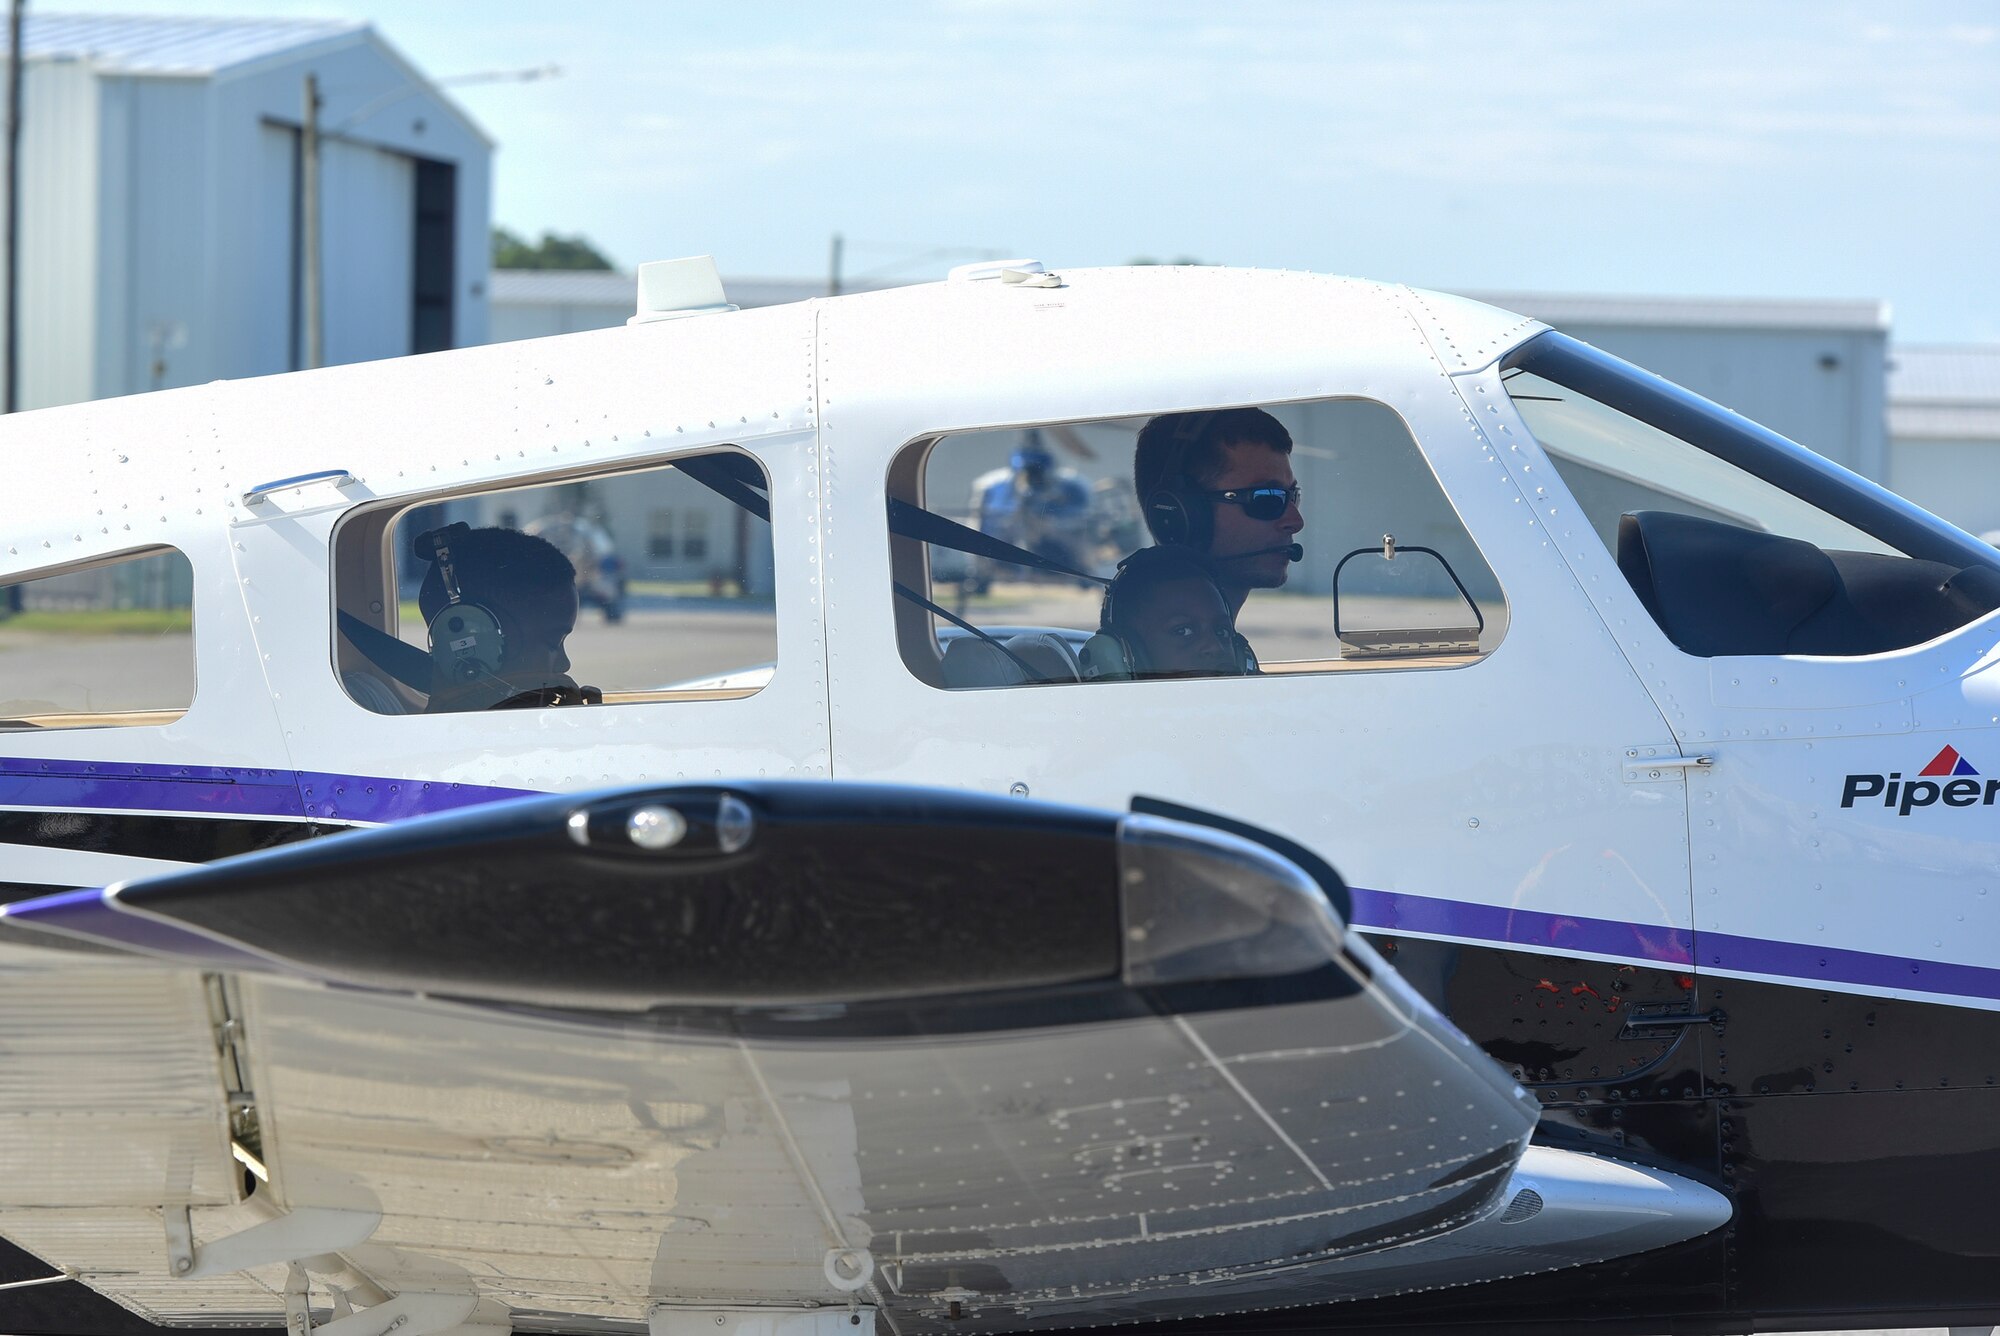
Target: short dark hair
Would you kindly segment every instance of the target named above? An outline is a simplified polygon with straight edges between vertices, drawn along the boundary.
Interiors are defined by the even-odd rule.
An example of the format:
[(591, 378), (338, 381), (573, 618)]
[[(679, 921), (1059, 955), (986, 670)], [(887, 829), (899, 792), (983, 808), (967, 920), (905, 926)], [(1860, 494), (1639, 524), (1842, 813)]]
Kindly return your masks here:
[(1134, 486), (1141, 505), (1159, 488), (1185, 482), (1204, 487), (1221, 474), (1226, 464), (1224, 450), (1239, 444), (1262, 444), (1288, 456), (1294, 448), (1289, 432), (1272, 414), (1260, 408), (1246, 407), (1221, 410), (1158, 415), (1147, 422), (1138, 435), (1134, 458)]
[[(546, 593), (575, 586), (576, 570), (568, 557), (547, 540), (511, 528), (487, 527), (457, 535), (450, 548), (454, 574), (463, 599), (484, 603), (509, 603), (525, 593)], [(429, 563), (418, 596), (419, 607), (427, 624), (449, 603), (442, 576), (436, 562)]]
[(1215, 569), (1204, 557), (1183, 546), (1150, 546), (1136, 551), (1119, 563), (1116, 574), (1105, 590), (1100, 607), (1099, 631), (1112, 632), (1119, 627), (1118, 608), (1131, 609), (1146, 593), (1159, 586), (1181, 580), (1194, 579), (1206, 581), (1220, 589)]

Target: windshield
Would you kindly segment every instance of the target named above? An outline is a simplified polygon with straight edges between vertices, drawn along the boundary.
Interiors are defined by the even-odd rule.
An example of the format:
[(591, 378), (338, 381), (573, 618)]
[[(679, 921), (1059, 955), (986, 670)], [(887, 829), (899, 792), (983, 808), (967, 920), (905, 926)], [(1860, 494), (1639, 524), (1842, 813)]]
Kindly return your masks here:
[(1703, 656), (1762, 653), (1864, 655), (1918, 644), (1954, 630), (2000, 606), (2000, 553), (1884, 489), (1760, 426), (1575, 340), (1551, 331), (1527, 343), (1503, 363), (1503, 381), (1513, 403), (1649, 613), (1684, 651)]
[(1614, 542), (1619, 515), (1607, 503), (1618, 490), (1603, 480), (1620, 480), (1658, 508), (1711, 517), (1763, 531), (1804, 539), (1820, 547), (1887, 552), (1958, 566), (1977, 564), (2000, 570), (1999, 552), (1879, 486), (1770, 430), (1578, 340), (1550, 331), (1522, 346), (1502, 364), (1508, 394), (1603, 537)]

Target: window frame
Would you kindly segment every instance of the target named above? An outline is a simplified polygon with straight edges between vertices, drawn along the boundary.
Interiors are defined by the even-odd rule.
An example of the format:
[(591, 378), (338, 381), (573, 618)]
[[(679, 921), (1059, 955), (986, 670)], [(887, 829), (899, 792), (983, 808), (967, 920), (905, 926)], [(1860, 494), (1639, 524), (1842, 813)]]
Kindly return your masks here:
[[(382, 622), (392, 608), (400, 622), (394, 543), (396, 525), (404, 515), (423, 506), (656, 472), (674, 467), (679, 461), (733, 454), (750, 460), (764, 480), (764, 494), (775, 502), (770, 466), (754, 451), (733, 442), (688, 447), (671, 453), (618, 460), (587, 468), (568, 467), (527, 473), (467, 486), (437, 488), (364, 502), (344, 512), (328, 534), (329, 668), (337, 695), (366, 717), (477, 718), (489, 712), (476, 710), (427, 715), (418, 693), (384, 674), (394, 695), (410, 707), (397, 715), (373, 710), (349, 694), (342, 678), (357, 666), (381, 671), (340, 629), (338, 618), (344, 612), (391, 636), (400, 636), (396, 625)], [(603, 705), (614, 706), (743, 700), (761, 694), (782, 671), (774, 601), (772, 670), (754, 685), (604, 693)], [(706, 676), (735, 678), (747, 670), (740, 667)], [(691, 475), (684, 475), (692, 485), (707, 487)], [(378, 607), (367, 608), (369, 591)], [(365, 595), (358, 604), (351, 595)], [(775, 513), (769, 525), (775, 531)]]
[[(1476, 667), (1494, 656), (1511, 630), (1513, 601), (1502, 573), (1477, 538), (1406, 413), (1385, 398), (1361, 393), (1335, 393), (1248, 402), (1230, 402), (1052, 418), (1036, 418), (929, 429), (907, 438), (890, 456), (884, 483), (884, 500), (898, 499), (928, 510), (925, 486), (929, 462), (938, 447), (955, 436), (1056, 427), (1078, 427), (1118, 420), (1249, 407), (1267, 410), (1342, 402), (1371, 405), (1393, 415), (1446, 506), (1492, 578), (1499, 605), (1506, 618), (1499, 639), (1476, 655), (1357, 659), (1334, 658), (1260, 661), (1258, 677), (1331, 676), (1355, 672), (1458, 671)], [(949, 687), (942, 682), (942, 649), (935, 615), (923, 606), (894, 592), (898, 582), (936, 601), (931, 579), (931, 544), (888, 527), (891, 585), (889, 591), (898, 657), (912, 676), (929, 688), (947, 693), (1085, 686), (1155, 685), (1169, 681), (1227, 682), (1240, 679), (1225, 675), (1187, 679), (1146, 678), (1092, 682), (1027, 682), (997, 687)]]
[[(200, 695), (201, 659), (197, 644), (196, 604), (200, 584), (193, 559), (181, 548), (171, 543), (150, 543), (0, 579), (1, 590), (49, 579), (87, 573), (135, 561), (172, 555), (179, 557), (189, 571), (189, 626), (187, 638), (190, 684), (186, 704), (177, 708), (106, 712), (63, 711), (45, 715), (0, 717), (0, 734), (32, 734), (106, 728), (162, 728), (182, 720), (194, 709)], [(79, 722), (40, 722), (44, 720), (75, 720)]]

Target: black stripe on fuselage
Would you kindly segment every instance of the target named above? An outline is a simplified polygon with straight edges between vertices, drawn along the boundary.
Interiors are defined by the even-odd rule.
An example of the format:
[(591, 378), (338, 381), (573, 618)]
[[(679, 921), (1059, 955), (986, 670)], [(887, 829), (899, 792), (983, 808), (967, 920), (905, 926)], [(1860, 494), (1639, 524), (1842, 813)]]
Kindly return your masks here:
[(300, 841), (343, 828), (310, 822), (247, 817), (207, 817), (177, 814), (150, 814), (71, 810), (0, 810), (0, 844), (16, 844), (194, 863), (201, 863)]
[(37, 883), (0, 881), (0, 904), (8, 904), (72, 890), (77, 888), (70, 885), (56, 885)]

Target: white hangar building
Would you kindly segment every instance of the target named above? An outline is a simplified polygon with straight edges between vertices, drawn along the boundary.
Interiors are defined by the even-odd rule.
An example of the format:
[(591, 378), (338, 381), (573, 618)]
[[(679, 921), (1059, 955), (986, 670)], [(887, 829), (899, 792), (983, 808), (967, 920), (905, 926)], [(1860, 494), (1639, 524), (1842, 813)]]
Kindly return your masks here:
[(1892, 468), (1885, 421), (1890, 318), (1887, 304), (1877, 301), (1631, 297), (1480, 292), (1466, 295), (1533, 317), (1681, 385), (1770, 428), (1871, 479), (1885, 483)]
[(1996, 540), (2000, 530), (2000, 346), (1898, 346), (1893, 350), (1889, 382), (1889, 432), (1893, 445), (1889, 485), (1896, 491), (1969, 532)]
[(20, 407), (31, 408), (306, 366), (304, 180), (301, 151), (307, 77), (319, 88), (323, 360), (329, 365), (485, 342), (491, 142), (471, 119), (368, 25), (354, 22), (77, 16), (30, 11), (26, 19), (20, 188)]

